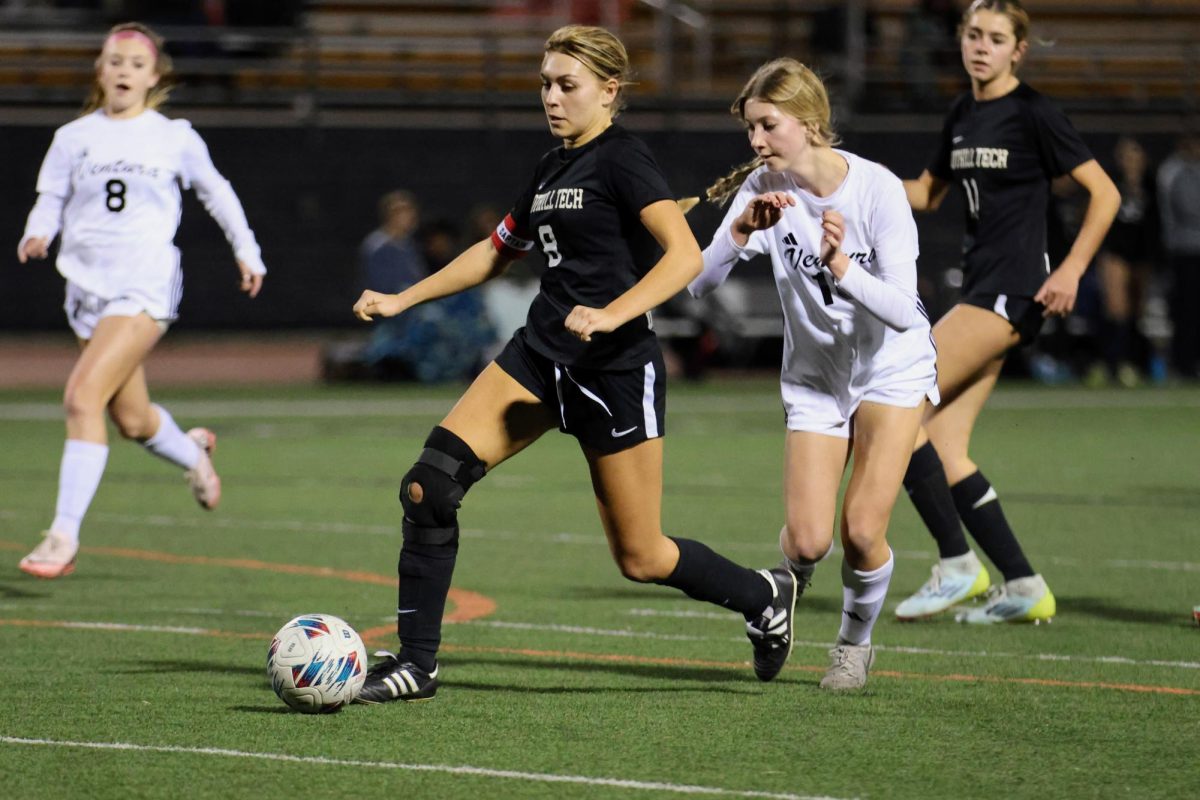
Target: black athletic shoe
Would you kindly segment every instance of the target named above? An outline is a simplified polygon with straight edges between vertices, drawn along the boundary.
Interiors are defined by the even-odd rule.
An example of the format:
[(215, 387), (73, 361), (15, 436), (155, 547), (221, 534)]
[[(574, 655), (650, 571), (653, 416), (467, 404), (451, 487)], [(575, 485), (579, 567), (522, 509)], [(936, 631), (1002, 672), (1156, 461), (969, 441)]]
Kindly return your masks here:
[(798, 592), (795, 578), (785, 562), (780, 566), (770, 570), (758, 571), (771, 584), (773, 595), (771, 605), (758, 617), (746, 623), (748, 637), (754, 648), (753, 666), (756, 676), (762, 681), (769, 681), (778, 675), (789, 657), (793, 644), (794, 610)]
[(433, 699), (439, 684), (437, 679), (438, 669), (436, 665), (432, 673), (427, 672), (411, 662), (402, 662), (391, 653), (386, 651), (380, 651), (374, 654), (385, 658), (369, 669), (363, 686), (353, 702), (363, 704), (380, 704), (396, 700), (415, 701)]

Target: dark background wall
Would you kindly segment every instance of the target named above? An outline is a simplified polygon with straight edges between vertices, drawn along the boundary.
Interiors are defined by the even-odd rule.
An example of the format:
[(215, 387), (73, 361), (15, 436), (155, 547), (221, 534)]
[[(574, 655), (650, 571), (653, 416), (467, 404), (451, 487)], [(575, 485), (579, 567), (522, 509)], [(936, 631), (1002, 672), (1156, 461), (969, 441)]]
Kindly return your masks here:
[[(465, 220), (468, 210), (485, 202), (506, 210), (539, 156), (556, 142), (541, 130), (410, 130), (326, 128), (199, 128), (218, 168), (233, 182), (260, 243), (270, 273), (262, 295), (252, 303), (236, 291), (236, 270), (221, 232), (189, 191), (185, 196), (183, 219), (176, 241), (183, 254), (185, 290), (178, 329), (264, 329), (353, 326), (349, 308), (356, 296), (356, 248), (376, 223), (376, 201), (382, 193), (401, 186), (414, 192), (422, 203), (424, 219)], [(0, 186), (0, 330), (61, 329), (62, 282), (50, 261), (19, 265), (14, 253), (35, 195), (36, 174), (53, 134), (53, 127), (10, 127), (0, 130)], [(681, 196), (699, 194), (710, 181), (751, 155), (745, 140), (731, 120), (728, 131), (671, 133), (659, 131), (641, 133), (663, 166), (674, 190)], [(843, 147), (887, 165), (903, 177), (918, 175), (937, 136), (933, 132), (847, 134)], [(936, 274), (956, 264), (962, 222), (956, 192), (937, 215), (921, 215), (922, 273), (934, 287)], [(722, 215), (704, 204), (688, 217), (703, 246)], [(1104, 163), (1114, 138), (1108, 135), (1087, 135), (1090, 144)], [(1144, 137), (1152, 152), (1162, 154), (1169, 146), (1169, 137)], [(940, 305), (936, 297), (926, 299), (934, 312)]]

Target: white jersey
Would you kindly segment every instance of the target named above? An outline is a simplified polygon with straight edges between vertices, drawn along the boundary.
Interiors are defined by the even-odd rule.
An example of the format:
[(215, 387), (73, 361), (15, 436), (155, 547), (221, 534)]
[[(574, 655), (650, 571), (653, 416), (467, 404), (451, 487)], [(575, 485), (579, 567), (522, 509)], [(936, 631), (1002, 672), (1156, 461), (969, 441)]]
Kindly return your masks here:
[(180, 220), (181, 188), (192, 188), (224, 232), (237, 258), (258, 274), (266, 274), (260, 252), (241, 205), (228, 181), (216, 171), (204, 142), (186, 120), (171, 120), (150, 109), (130, 119), (114, 119), (99, 110), (58, 128), (37, 180), (38, 201), (30, 213), (23, 240), (63, 233), (56, 267), (69, 282), (101, 298), (117, 298), (133, 290), (163, 299), (168, 308), (177, 302), (183, 285), (178, 251), (172, 243)]
[[(788, 172), (775, 173), (762, 166), (747, 177), (704, 255), (704, 271), (688, 288), (697, 297), (720, 285), (738, 262), (769, 253), (785, 319), (783, 382), (835, 397), (843, 414), (851, 414), (861, 400), (887, 396), (888, 387), (918, 388), (917, 399), (927, 394), (936, 401), (935, 353), (929, 321), (918, 295), (916, 263), (919, 252), (916, 226), (901, 181), (883, 166), (836, 149), (850, 166), (841, 185), (829, 197), (818, 197), (797, 185)], [(769, 229), (753, 232), (744, 248), (732, 242), (731, 224), (755, 195), (771, 191), (790, 193), (798, 204), (784, 208), (780, 221)], [(850, 258), (850, 268), (839, 282), (821, 260), (823, 212), (838, 211), (846, 222), (841, 250)]]

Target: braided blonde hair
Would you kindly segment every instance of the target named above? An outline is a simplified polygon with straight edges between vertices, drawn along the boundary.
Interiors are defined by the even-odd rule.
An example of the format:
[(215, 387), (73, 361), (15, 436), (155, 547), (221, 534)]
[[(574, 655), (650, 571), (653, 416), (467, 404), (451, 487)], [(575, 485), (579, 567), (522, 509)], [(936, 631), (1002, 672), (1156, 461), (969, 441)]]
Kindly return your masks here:
[[(827, 92), (821, 79), (807, 66), (793, 58), (780, 58), (764, 64), (751, 76), (729, 110), (733, 116), (744, 120), (746, 103), (752, 99), (770, 103), (796, 119), (808, 128), (815, 143), (822, 146), (834, 146), (841, 142), (831, 124), (832, 114)], [(749, 174), (762, 165), (762, 158), (756, 158), (731, 170), (729, 174), (717, 180), (706, 191), (707, 199), (719, 205), (725, 204), (738, 190)]]

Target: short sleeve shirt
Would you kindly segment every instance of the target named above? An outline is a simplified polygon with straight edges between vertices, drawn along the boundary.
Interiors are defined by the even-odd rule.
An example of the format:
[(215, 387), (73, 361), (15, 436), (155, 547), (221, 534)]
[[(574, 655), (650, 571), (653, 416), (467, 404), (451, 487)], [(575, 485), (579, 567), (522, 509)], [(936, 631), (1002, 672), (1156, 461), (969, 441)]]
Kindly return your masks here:
[(591, 342), (582, 342), (563, 327), (565, 318), (576, 304), (601, 309), (633, 286), (656, 264), (662, 250), (640, 220), (640, 213), (647, 205), (673, 197), (661, 170), (644, 143), (614, 123), (593, 141), (577, 148), (555, 148), (541, 159), (530, 181), (492, 238), (500, 253), (517, 258), (533, 245), (542, 249), (548, 267), (541, 280), (540, 290), (530, 307), (525, 330), (526, 339), (534, 350), (562, 365), (614, 370), (633, 368), (646, 362), (657, 346), (648, 314), (634, 319), (610, 333), (593, 335)]
[(1051, 180), (1066, 174), (1094, 157), (1064, 113), (1045, 97), (1022, 82), (1014, 91), (994, 100), (978, 101), (968, 92), (958, 98), (946, 118), (937, 150), (927, 168), (932, 175), (958, 186), (965, 193), (966, 231), (963, 243), (964, 294), (1003, 294), (1026, 297), (1035, 296), (1051, 269), (1046, 249), (1046, 222)]

